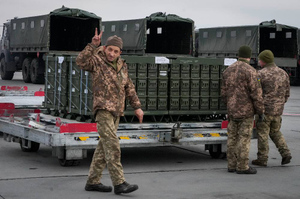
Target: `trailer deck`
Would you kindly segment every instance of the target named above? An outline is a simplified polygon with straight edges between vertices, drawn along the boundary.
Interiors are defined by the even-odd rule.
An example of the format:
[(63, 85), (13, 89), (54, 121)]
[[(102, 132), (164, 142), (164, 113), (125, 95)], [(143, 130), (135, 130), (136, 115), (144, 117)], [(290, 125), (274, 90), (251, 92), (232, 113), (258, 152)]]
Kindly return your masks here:
[[(7, 141), (20, 143), (22, 151), (29, 152), (37, 152), (40, 144), (52, 147), (52, 154), (59, 159), (61, 166), (79, 165), (80, 159), (87, 158), (87, 149), (95, 149), (100, 138), (97, 132), (96, 123), (77, 122), (77, 121), (40, 113), (40, 109), (35, 108), (27, 109), (15, 108), (12, 104), (6, 103), (2, 103), (0, 114), (0, 131), (3, 132), (3, 138)], [(135, 124), (121, 123), (117, 131), (121, 147), (152, 147), (161, 146), (184, 145), (189, 145), (204, 144), (206, 150), (209, 150), (212, 157), (218, 157), (226, 151), (227, 131), (221, 128), (222, 121), (216, 121), (212, 122), (178, 123), (153, 123)]]

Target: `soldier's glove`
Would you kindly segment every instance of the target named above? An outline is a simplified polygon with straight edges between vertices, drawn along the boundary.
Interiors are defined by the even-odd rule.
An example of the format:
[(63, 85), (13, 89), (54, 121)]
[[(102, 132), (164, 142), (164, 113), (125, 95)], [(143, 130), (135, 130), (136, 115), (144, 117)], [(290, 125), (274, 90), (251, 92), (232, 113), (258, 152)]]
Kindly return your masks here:
[(261, 115), (259, 115), (259, 117), (258, 122), (262, 122), (264, 119), (265, 115), (263, 114)]

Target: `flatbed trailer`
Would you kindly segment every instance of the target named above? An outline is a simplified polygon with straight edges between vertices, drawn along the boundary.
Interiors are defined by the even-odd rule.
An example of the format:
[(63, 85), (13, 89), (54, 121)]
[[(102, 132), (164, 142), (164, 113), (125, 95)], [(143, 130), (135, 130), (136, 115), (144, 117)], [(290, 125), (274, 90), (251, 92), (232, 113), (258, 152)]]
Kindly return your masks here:
[[(78, 165), (81, 159), (86, 158), (88, 149), (95, 149), (100, 138), (97, 132), (96, 123), (89, 123), (52, 116), (41, 113), (41, 110), (37, 108), (15, 108), (13, 104), (7, 103), (0, 103), (0, 130), (3, 134), (3, 140), (10, 142), (15, 142), (19, 143), (23, 152), (37, 152), (41, 143), (52, 148), (52, 155), (58, 159), (61, 166), (67, 166)], [(227, 131), (224, 127), (227, 121), (212, 121), (208, 122), (180, 123), (145, 123), (141, 124), (129, 123), (120, 123), (117, 133), (121, 147), (146, 147), (169, 146), (181, 146), (203, 144), (213, 158), (217, 158), (226, 152)]]

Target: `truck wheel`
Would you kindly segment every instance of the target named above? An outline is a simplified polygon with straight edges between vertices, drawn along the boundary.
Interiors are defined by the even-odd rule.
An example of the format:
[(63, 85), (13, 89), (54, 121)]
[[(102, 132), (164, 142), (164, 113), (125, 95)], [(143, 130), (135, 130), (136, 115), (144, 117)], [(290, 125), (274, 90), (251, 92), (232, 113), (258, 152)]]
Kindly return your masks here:
[(14, 76), (14, 71), (7, 71), (6, 69), (7, 65), (6, 64), (4, 56), (2, 59), (1, 57), (0, 67), (1, 79), (4, 80), (12, 80), (13, 76)]
[(32, 60), (31, 58), (25, 58), (22, 65), (22, 72), (23, 80), (25, 83), (29, 83), (31, 82), (30, 71), (30, 67)]
[(73, 160), (59, 159), (59, 163), (60, 165), (65, 167), (70, 166), (77, 166), (81, 163), (80, 162), (79, 160)]
[(34, 58), (31, 63), (30, 71), (31, 77), (31, 79), (32, 83), (37, 84), (44, 84), (45, 80), (44, 82), (44, 74), (39, 74), (39, 70), (41, 70), (39, 63), (39, 59), (38, 58)]
[(20, 144), (21, 150), (24, 152), (37, 152), (39, 150), (40, 144), (40, 143), (35, 142), (31, 141), (31, 145), (30, 149), (29, 147), (24, 147), (25, 144), (25, 146), (28, 145), (28, 140), (25, 140), (25, 142), (23, 146), (22, 141), (21, 139)]

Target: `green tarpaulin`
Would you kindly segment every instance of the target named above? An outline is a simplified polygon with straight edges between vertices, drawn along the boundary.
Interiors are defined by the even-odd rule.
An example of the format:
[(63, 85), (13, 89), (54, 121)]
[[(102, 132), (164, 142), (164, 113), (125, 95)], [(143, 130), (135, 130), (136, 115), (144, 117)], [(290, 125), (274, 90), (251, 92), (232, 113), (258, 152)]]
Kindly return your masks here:
[(84, 17), (91, 18), (100, 19), (102, 18), (98, 16), (93, 13), (88, 12), (83, 10), (71, 8), (69, 8), (62, 6), (64, 7), (55, 10), (51, 12), (50, 11), (50, 15), (63, 16), (80, 17)]

